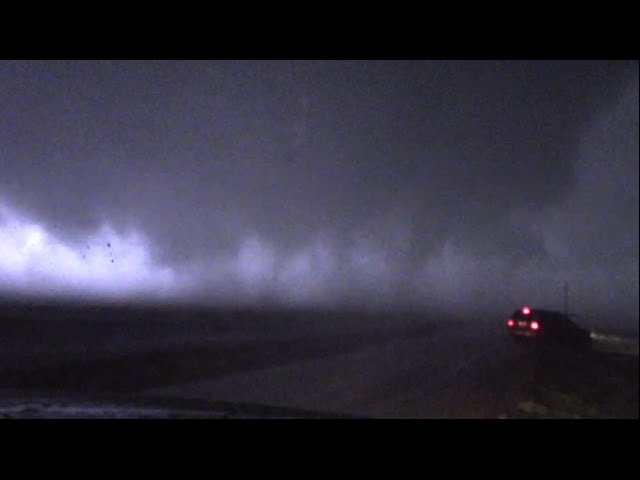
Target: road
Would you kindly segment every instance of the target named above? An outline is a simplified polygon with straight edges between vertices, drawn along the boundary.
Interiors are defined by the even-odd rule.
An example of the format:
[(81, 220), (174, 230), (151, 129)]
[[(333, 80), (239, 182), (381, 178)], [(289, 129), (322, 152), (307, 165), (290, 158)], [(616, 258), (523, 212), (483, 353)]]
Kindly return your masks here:
[(505, 334), (502, 324), (484, 319), (461, 321), (413, 315), (305, 312), (242, 312), (118, 309), (57, 309), (4, 309), (0, 319), (0, 392), (44, 392), (48, 395), (82, 394), (97, 397), (108, 394), (168, 398), (182, 398), (257, 404), (377, 418), (495, 418), (533, 394), (541, 378), (540, 368), (557, 370), (524, 347), (514, 344)]

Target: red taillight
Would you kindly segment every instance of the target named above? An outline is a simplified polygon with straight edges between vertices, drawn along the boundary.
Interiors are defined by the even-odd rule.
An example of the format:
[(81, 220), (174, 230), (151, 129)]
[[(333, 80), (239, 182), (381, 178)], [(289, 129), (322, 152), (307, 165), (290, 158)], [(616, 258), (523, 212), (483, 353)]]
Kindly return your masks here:
[(511, 319), (510, 318), (507, 322), (507, 324), (509, 327), (513, 327), (514, 325), (514, 321)]
[(530, 314), (530, 309), (528, 307), (524, 307), (522, 310), (522, 312), (525, 316), (526, 315)]
[(539, 329), (539, 325), (538, 322), (534, 321), (530, 323), (530, 328), (533, 330), (537, 330)]

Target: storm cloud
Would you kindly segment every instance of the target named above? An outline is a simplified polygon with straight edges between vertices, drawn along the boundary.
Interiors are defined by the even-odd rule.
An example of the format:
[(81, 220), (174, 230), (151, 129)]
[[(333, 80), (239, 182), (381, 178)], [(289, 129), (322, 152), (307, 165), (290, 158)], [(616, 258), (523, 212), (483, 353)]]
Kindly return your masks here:
[[(506, 311), (521, 303), (561, 307), (563, 281), (570, 281), (573, 307), (581, 313), (622, 317), (638, 328), (638, 62), (524, 62), (274, 61), (0, 62), (0, 288), (10, 292), (25, 291), (180, 299), (214, 303), (270, 302), (306, 305), (427, 306)], [(113, 243), (109, 253), (87, 259), (86, 248)]]

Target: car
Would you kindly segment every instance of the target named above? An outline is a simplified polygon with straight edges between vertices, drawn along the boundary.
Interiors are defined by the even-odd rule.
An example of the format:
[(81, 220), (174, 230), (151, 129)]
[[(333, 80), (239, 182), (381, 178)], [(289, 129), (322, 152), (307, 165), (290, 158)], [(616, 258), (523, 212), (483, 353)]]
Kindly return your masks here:
[(516, 339), (544, 344), (559, 344), (569, 346), (591, 347), (592, 336), (590, 332), (576, 324), (570, 317), (561, 312), (533, 308), (526, 306), (514, 311), (506, 323), (506, 327), (509, 334)]

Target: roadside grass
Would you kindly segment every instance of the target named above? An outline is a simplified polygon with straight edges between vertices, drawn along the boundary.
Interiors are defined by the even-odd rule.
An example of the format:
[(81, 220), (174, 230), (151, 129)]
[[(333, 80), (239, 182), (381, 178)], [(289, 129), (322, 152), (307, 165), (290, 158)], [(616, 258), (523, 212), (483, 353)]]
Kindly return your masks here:
[(532, 365), (531, 381), (526, 390), (511, 402), (510, 406), (497, 417), (503, 419), (594, 419), (639, 418), (638, 369), (638, 356), (596, 352), (586, 356), (576, 356), (564, 354), (560, 356), (548, 355), (537, 359)]

